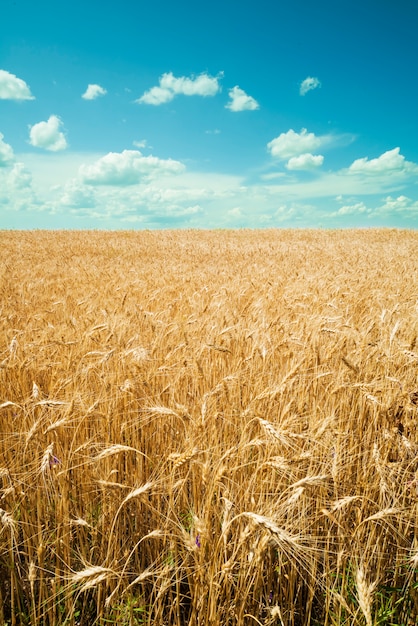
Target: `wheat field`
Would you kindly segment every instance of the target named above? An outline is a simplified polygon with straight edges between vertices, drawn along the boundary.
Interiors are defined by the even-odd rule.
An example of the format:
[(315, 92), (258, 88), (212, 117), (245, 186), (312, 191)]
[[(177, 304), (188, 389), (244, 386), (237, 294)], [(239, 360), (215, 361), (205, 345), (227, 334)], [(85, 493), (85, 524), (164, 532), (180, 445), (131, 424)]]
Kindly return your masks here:
[(418, 232), (393, 230), (347, 231), (234, 231), (86, 232), (0, 232), (0, 624), (19, 625), (273, 626), (340, 626), (415, 625), (418, 620), (418, 437)]

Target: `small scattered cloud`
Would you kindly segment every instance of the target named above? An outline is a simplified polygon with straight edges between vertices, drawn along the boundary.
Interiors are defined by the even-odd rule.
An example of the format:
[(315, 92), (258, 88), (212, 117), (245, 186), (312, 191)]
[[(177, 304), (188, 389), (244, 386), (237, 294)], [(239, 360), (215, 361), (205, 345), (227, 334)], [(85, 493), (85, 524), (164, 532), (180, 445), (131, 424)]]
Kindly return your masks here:
[(299, 92), (301, 96), (303, 96), (310, 91), (315, 89), (321, 87), (321, 83), (317, 77), (308, 77), (301, 82)]
[(35, 99), (25, 81), (19, 78), (15, 75), (4, 70), (0, 70), (0, 99), (21, 101), (22, 100), (31, 100)]
[(400, 154), (400, 147), (393, 148), (395, 149), (387, 151), (378, 157), (370, 160), (366, 157), (355, 160), (348, 169), (349, 173), (371, 175), (369, 176), (403, 172), (418, 173), (418, 166), (411, 162), (406, 161), (404, 156)]
[(352, 216), (365, 216), (369, 219), (395, 217), (406, 219), (416, 219), (418, 216), (418, 201), (412, 199), (404, 195), (400, 195), (397, 197), (388, 196), (384, 199), (383, 204), (378, 204), (374, 209), (366, 205), (364, 201), (359, 200), (350, 204), (345, 204), (339, 209), (329, 214), (330, 217)]
[(6, 167), (10, 165), (14, 162), (14, 155), (12, 147), (10, 145), (3, 141), (4, 136), (0, 132), (0, 167)]
[(62, 122), (60, 118), (55, 115), (51, 115), (47, 121), (42, 121), (30, 127), (30, 144), (35, 147), (42, 148), (49, 151), (57, 152), (66, 149), (68, 145), (64, 134), (60, 129), (62, 126)]
[(294, 219), (296, 211), (294, 206), (289, 206), (285, 204), (278, 207), (274, 213), (275, 220), (279, 223), (287, 222)]
[(401, 195), (396, 198), (390, 196), (386, 197), (384, 204), (378, 208), (375, 212), (376, 214), (391, 215), (395, 214), (398, 215), (402, 215), (405, 217), (418, 216), (418, 201), (415, 201), (404, 195)]
[(81, 97), (86, 100), (93, 100), (99, 98), (97, 97), (103, 96), (107, 94), (107, 90), (97, 84), (89, 84), (85, 92)]
[(81, 166), (79, 171), (83, 182), (92, 185), (107, 185), (126, 186), (138, 184), (144, 179), (148, 179), (160, 174), (176, 174), (184, 171), (184, 165), (178, 161), (170, 159), (162, 159), (152, 156), (143, 156), (140, 151), (129, 150), (125, 150), (120, 153), (111, 152), (101, 158), (91, 165), (85, 165)]
[(330, 217), (332, 217), (360, 215), (370, 213), (370, 211), (363, 201), (362, 201), (351, 204), (346, 204), (341, 207), (336, 211), (330, 213)]
[(216, 135), (221, 134), (221, 130), (217, 129), (213, 129), (215, 130), (205, 130), (205, 134), (214, 135)]
[(200, 74), (196, 77), (175, 77), (172, 72), (162, 74), (159, 80), (159, 85), (153, 87), (147, 91), (138, 99), (134, 102), (157, 106), (173, 100), (176, 95), (195, 96), (202, 96), (204, 97), (216, 95), (220, 90), (219, 80), (223, 74), (213, 77), (205, 73)]
[(315, 133), (308, 133), (307, 129), (303, 128), (299, 134), (292, 129), (291, 129), (285, 133), (282, 133), (277, 137), (268, 143), (267, 146), (272, 156), (285, 160), (306, 153), (311, 152), (319, 148), (324, 143), (323, 138), (315, 136)]
[(232, 217), (234, 218), (238, 218), (242, 217), (242, 211), (240, 207), (233, 207), (233, 208), (227, 211), (227, 215)]
[(146, 148), (147, 146), (147, 140), (145, 139), (141, 140), (135, 140), (132, 142), (135, 147), (141, 149)]
[(219, 83), (218, 81), (219, 77), (212, 77), (205, 73), (201, 74), (195, 78), (190, 78), (184, 77), (176, 78), (171, 72), (163, 75), (162, 79), (160, 81), (160, 85), (162, 88), (171, 90), (175, 95), (182, 94), (188, 96), (192, 96), (196, 95), (203, 96), (214, 96), (220, 89)]
[(252, 97), (246, 94), (247, 93), (238, 86), (236, 86), (229, 90), (230, 103), (229, 101), (224, 107), (234, 112), (238, 112), (246, 110), (255, 110), (259, 109), (259, 103)]
[(324, 157), (321, 155), (313, 155), (310, 153), (306, 153), (290, 158), (285, 167), (289, 170), (313, 170), (323, 165)]

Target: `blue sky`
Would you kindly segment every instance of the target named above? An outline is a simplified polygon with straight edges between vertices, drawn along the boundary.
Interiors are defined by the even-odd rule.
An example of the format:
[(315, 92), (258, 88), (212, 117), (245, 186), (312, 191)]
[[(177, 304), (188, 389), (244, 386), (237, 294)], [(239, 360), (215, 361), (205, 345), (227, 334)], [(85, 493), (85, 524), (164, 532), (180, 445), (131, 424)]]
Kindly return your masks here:
[(391, 227), (416, 228), (418, 224), (418, 81), (416, 77), (418, 4), (409, 0), (329, 0), (289, 2), (213, 0), (209, 3), (155, 1), (63, 0), (59, 3), (48, 0), (2, 0), (0, 50), (0, 228), (140, 229), (145, 228)]

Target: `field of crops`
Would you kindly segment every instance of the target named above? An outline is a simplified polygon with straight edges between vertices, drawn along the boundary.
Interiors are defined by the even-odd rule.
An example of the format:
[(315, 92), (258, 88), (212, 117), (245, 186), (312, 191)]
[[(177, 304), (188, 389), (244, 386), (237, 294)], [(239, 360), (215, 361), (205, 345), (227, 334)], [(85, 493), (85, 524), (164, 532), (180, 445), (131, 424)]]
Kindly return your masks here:
[(415, 625), (418, 621), (418, 233), (392, 230), (348, 231), (240, 231), (80, 232), (0, 232), (0, 623), (5, 625), (74, 626), (145, 624), (149, 626), (342, 626)]

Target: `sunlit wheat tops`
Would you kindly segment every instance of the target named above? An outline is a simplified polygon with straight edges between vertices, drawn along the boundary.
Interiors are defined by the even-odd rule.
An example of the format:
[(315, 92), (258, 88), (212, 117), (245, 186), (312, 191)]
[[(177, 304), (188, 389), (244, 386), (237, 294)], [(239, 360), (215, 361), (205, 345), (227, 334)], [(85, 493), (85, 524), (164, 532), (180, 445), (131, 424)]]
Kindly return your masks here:
[(130, 626), (138, 624), (149, 626), (415, 626), (418, 622), (418, 436), (417, 319), (418, 233), (397, 231), (240, 231), (88, 232), (1, 232), (0, 302), (0, 624), (46, 626)]

